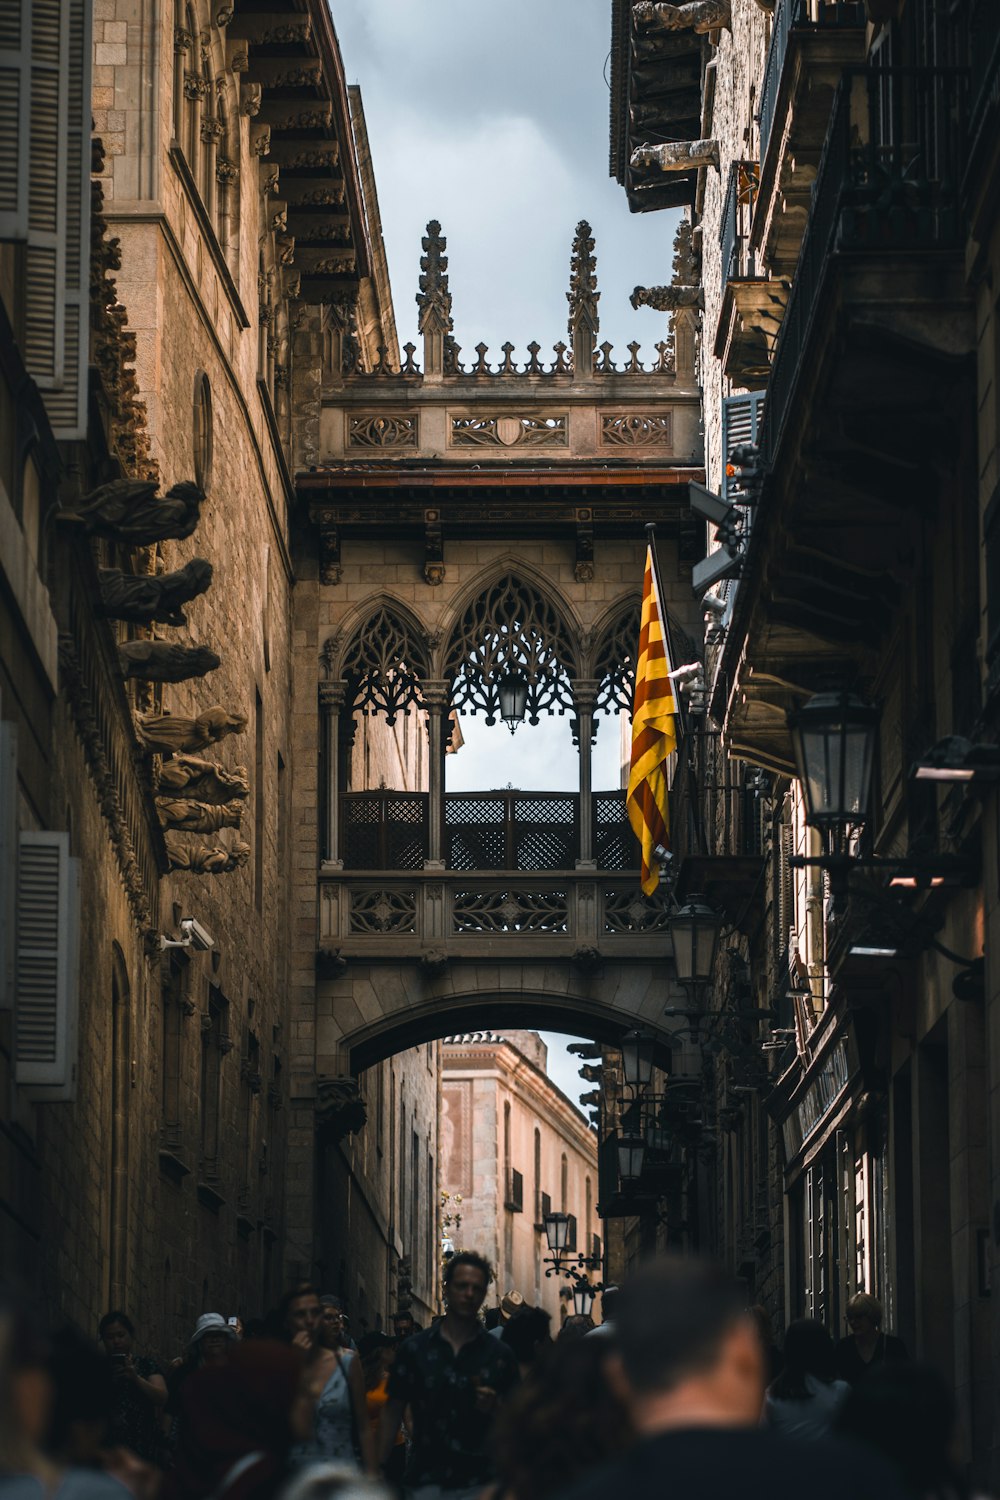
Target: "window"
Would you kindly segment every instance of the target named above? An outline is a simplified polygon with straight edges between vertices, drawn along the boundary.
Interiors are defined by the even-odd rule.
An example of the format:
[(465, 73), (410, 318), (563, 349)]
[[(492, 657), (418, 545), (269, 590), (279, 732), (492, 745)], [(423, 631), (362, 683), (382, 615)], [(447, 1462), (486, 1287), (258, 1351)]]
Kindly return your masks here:
[(560, 1210), (563, 1214), (567, 1213), (568, 1199), (568, 1162), (566, 1154), (564, 1152), (561, 1157), (560, 1184)]
[(577, 1249), (577, 1219), (575, 1215), (569, 1213), (568, 1217), (566, 1250), (575, 1252)]
[(210, 986), (208, 1008), (201, 1016), (200, 1125), (200, 1170), (203, 1177), (210, 1180), (218, 1176), (220, 1101), (221, 1103), (221, 1064), (225, 1049), (225, 1015), (227, 1007), (221, 991), (215, 986)]
[(19, 836), (15, 934), (15, 1002), (14, 1031), (16, 1083), (38, 1089), (45, 1099), (74, 1099), (76, 1094), (79, 954), (80, 861), (69, 855), (69, 835), (64, 832), (22, 831)]
[(518, 1213), (523, 1212), (523, 1175), (515, 1169), (511, 1169), (508, 1180), (507, 1198), (505, 1204), (508, 1211)]
[(534, 1179), (533, 1186), (534, 1196), (535, 1228), (540, 1232), (543, 1228), (541, 1209), (541, 1151), (540, 1130), (536, 1127), (534, 1131)]
[(206, 494), (211, 486), (213, 450), (213, 427), (211, 391), (208, 376), (202, 369), (195, 374), (193, 409), (193, 464), (195, 481)]

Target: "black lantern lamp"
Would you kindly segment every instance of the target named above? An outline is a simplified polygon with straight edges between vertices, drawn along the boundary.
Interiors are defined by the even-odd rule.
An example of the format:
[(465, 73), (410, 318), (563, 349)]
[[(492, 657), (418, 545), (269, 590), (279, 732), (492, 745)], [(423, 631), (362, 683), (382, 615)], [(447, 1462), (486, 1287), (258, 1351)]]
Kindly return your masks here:
[(529, 682), (521, 672), (512, 668), (505, 673), (498, 685), (498, 692), (501, 717), (513, 735), (519, 725), (524, 722), (529, 694)]
[(868, 818), (878, 714), (876, 709), (853, 694), (841, 691), (817, 694), (788, 719), (797, 767), (805, 798), (807, 823), (844, 843), (849, 828), (863, 826)]
[(593, 1285), (586, 1279), (581, 1278), (576, 1280), (572, 1288), (572, 1296), (575, 1314), (579, 1316), (590, 1316), (596, 1291)]
[(634, 1185), (642, 1176), (645, 1160), (646, 1143), (641, 1135), (623, 1134), (618, 1137), (617, 1146), (619, 1177), (623, 1185)]
[(628, 1031), (622, 1040), (621, 1049), (624, 1084), (631, 1089), (643, 1089), (648, 1086), (652, 1078), (653, 1062), (653, 1038), (649, 1033), (636, 1029)]
[(713, 974), (718, 943), (722, 925), (722, 916), (700, 895), (692, 895), (685, 904), (676, 911), (670, 922), (677, 976), (681, 984), (696, 990), (710, 983)]
[(570, 1219), (566, 1213), (553, 1212), (546, 1215), (544, 1219), (544, 1230), (549, 1250), (558, 1258), (567, 1247), (569, 1238)]

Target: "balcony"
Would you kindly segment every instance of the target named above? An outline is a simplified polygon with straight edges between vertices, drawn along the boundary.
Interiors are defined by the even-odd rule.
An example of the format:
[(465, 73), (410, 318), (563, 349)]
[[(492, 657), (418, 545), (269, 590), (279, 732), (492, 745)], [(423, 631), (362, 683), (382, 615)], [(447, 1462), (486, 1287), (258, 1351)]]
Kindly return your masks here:
[(723, 298), (717, 327), (714, 352), (723, 365), (725, 376), (738, 386), (749, 387), (765, 382), (770, 370), (770, 356), (783, 314), (788, 285), (762, 274), (751, 235), (754, 210), (759, 184), (759, 166), (755, 161), (735, 161), (731, 164), (720, 232), (720, 252)]
[[(573, 869), (580, 854), (580, 798), (578, 793), (521, 792), (510, 788), (473, 793), (446, 793), (443, 798), (443, 856), (446, 869), (458, 871), (506, 871), (529, 872)], [(341, 797), (341, 857), (345, 870), (409, 871), (422, 869), (429, 856), (430, 797), (427, 793), (379, 791), (346, 794)], [(592, 795), (594, 850), (598, 870), (638, 870), (638, 850), (625, 814), (625, 792), (611, 791)]]
[(913, 586), (902, 560), (938, 504), (939, 475), (957, 470), (960, 435), (947, 413), (958, 382), (970, 378), (976, 336), (963, 265), (964, 237), (959, 191), (967, 136), (968, 74), (945, 68), (847, 69), (837, 90), (812, 195), (809, 220), (774, 357), (757, 439), (764, 480), (711, 704), (733, 754), (785, 775), (794, 771), (785, 717), (823, 674), (855, 671), (864, 654), (882, 649), (904, 589)]
[(815, 178), (834, 94), (844, 68), (864, 61), (866, 16), (864, 5), (853, 0), (778, 0), (760, 94), (760, 184), (751, 245), (763, 273), (766, 268), (780, 285), (791, 280), (807, 221), (810, 193)]

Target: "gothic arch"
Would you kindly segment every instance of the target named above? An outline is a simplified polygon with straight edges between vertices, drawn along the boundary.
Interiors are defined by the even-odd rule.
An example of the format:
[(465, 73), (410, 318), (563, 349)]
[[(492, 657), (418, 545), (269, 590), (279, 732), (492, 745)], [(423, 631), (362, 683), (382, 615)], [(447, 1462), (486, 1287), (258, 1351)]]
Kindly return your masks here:
[(588, 674), (598, 683), (596, 712), (613, 715), (618, 709), (631, 713), (641, 613), (641, 596), (636, 594), (617, 601), (598, 621), (593, 631)]
[(580, 673), (579, 631), (569, 624), (568, 612), (549, 585), (535, 580), (531, 571), (516, 563), (493, 567), (476, 592), (467, 591), (465, 605), (456, 610), (446, 638), (441, 674), (451, 685), (452, 702), (457, 709), (467, 707), (471, 712), (484, 711), (488, 723), (494, 723), (499, 713), (499, 685), (504, 676), (515, 671), (528, 682), (527, 716), (530, 723), (537, 723), (542, 713), (573, 710), (572, 681)]
[(430, 664), (426, 637), (420, 624), (400, 602), (383, 596), (366, 601), (363, 611), (358, 611), (349, 630), (329, 639), (323, 649), (323, 657), (330, 675), (344, 680), (348, 683), (346, 706), (347, 712), (384, 713), (390, 726), (397, 715), (423, 699), (423, 685), (430, 676)]

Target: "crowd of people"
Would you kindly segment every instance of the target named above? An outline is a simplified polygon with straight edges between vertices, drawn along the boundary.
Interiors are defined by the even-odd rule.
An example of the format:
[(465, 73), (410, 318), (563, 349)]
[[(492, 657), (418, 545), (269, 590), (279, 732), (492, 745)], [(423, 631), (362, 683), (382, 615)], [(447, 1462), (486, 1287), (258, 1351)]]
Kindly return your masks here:
[(548, 1314), (512, 1293), (484, 1316), (493, 1270), (481, 1254), (461, 1250), (444, 1267), (444, 1313), (423, 1330), (401, 1312), (391, 1333), (367, 1333), (355, 1344), (341, 1301), (306, 1284), (291, 1288), (269, 1326), (209, 1312), (198, 1318), (187, 1348), (165, 1369), (142, 1350), (128, 1315), (115, 1309), (101, 1319), (98, 1343), (68, 1327), (49, 1334), (22, 1298), (0, 1295), (0, 1500), (369, 1500), (604, 1500), (609, 1495), (795, 1500), (967, 1500), (969, 1490), (956, 1454), (956, 1410), (946, 1381), (932, 1369), (909, 1361), (903, 1345), (884, 1331), (878, 1301), (861, 1293), (847, 1306), (848, 1333), (837, 1345), (818, 1321), (797, 1319), (777, 1346), (762, 1308), (748, 1309), (740, 1286), (714, 1266), (691, 1257), (650, 1261), (625, 1286), (604, 1291), (602, 1324), (568, 1316), (554, 1338)]

